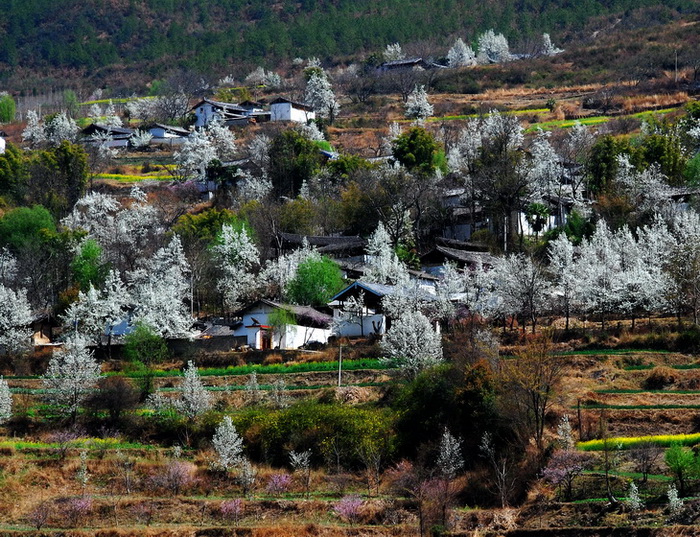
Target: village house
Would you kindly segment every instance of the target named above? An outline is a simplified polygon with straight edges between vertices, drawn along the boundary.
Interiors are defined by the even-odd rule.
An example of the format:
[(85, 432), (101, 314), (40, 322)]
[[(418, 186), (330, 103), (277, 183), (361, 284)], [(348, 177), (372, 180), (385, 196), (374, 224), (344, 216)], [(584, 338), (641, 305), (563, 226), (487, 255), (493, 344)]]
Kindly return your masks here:
[(302, 123), (306, 123), (311, 120), (315, 119), (315, 114), (310, 106), (281, 97), (270, 102), (271, 121), (288, 121)]
[(169, 145), (179, 145), (183, 143), (190, 134), (189, 130), (176, 126), (167, 125), (158, 123), (154, 123), (141, 128), (149, 132), (153, 137), (150, 142), (151, 144), (158, 145), (164, 144)]
[(106, 125), (97, 123), (93, 123), (81, 130), (81, 135), (86, 143), (96, 145), (102, 145), (103, 143), (108, 147), (115, 148), (128, 146), (129, 140), (135, 131), (129, 128)]
[(283, 304), (264, 299), (260, 299), (239, 311), (237, 315), (241, 322), (234, 327), (234, 335), (237, 339), (245, 336), (247, 345), (251, 348), (260, 350), (277, 349), (296, 349), (312, 343), (326, 343), (332, 334), (331, 327), (332, 317), (309, 306), (303, 306)]

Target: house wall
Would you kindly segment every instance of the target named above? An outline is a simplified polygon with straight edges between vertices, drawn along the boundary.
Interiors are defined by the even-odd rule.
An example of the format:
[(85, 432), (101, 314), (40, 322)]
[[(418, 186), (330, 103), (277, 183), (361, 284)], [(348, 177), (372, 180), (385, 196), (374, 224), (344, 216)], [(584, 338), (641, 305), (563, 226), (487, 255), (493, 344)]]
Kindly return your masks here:
[[(288, 325), (281, 339), (280, 348), (291, 349), (298, 348), (312, 341), (322, 343), (326, 343), (332, 334), (331, 329), (324, 329), (307, 327), (296, 325)], [(273, 346), (276, 346), (277, 342), (280, 341), (278, 336), (273, 336)]]
[[(342, 337), (366, 337), (376, 333), (382, 336), (386, 331), (386, 317), (382, 314), (373, 314), (364, 316), (362, 323), (362, 329), (359, 322), (346, 322), (338, 325), (335, 331), (335, 335)], [(341, 314), (340, 310), (334, 310), (334, 318), (339, 319)], [(375, 328), (379, 329), (375, 331)]]
[(207, 125), (213, 119), (218, 116), (218, 115), (211, 104), (206, 103), (202, 105), (195, 110), (196, 121), (195, 122), (195, 126), (200, 127)]
[(149, 145), (159, 145), (178, 146), (183, 145), (187, 138), (182, 137), (158, 137), (154, 136), (150, 141)]
[(271, 121), (292, 121), (301, 123), (305, 123), (310, 120), (315, 119), (315, 112), (301, 110), (294, 108), (291, 103), (276, 103), (271, 105), (270, 109), (271, 111)]
[[(314, 341), (325, 343), (332, 334), (330, 329), (313, 328), (296, 325), (288, 325), (281, 337), (278, 333), (273, 334), (272, 347), (284, 349), (296, 349), (309, 342)], [(255, 323), (254, 318), (259, 323), (263, 325), (269, 325), (269, 316), (276, 310), (273, 308), (264, 304), (254, 310), (249, 310), (242, 318), (243, 326), (235, 330), (234, 335), (247, 337), (247, 345), (255, 349), (260, 349), (262, 345), (263, 330), (257, 327), (252, 327)]]

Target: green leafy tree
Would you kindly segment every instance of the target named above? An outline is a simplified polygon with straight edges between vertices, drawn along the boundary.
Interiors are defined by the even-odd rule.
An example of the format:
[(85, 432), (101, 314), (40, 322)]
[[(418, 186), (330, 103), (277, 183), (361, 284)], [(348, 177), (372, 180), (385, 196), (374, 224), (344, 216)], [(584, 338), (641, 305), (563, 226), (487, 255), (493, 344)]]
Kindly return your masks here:
[(124, 355), (128, 360), (149, 365), (163, 362), (169, 355), (168, 347), (163, 337), (157, 334), (155, 330), (147, 324), (139, 322), (131, 333), (125, 336), (124, 341)]
[(287, 297), (293, 302), (299, 304), (317, 306), (322, 306), (344, 286), (341, 272), (337, 264), (327, 256), (312, 256), (298, 266), (296, 276), (290, 281), (286, 290)]
[(281, 346), (283, 338), (286, 332), (288, 326), (296, 324), (296, 317), (293, 312), (285, 308), (278, 308), (268, 316), (268, 324), (272, 327), (273, 333), (277, 335), (278, 339), (278, 346)]
[(8, 143), (3, 154), (0, 154), (0, 196), (6, 196), (17, 203), (22, 200), (26, 187), (28, 176), (27, 163), (23, 152), (14, 144)]
[(435, 169), (435, 164), (436, 158), (439, 148), (438, 144), (430, 133), (423, 128), (419, 127), (413, 127), (397, 137), (392, 144), (392, 151), (394, 158), (411, 171), (417, 171), (427, 173), (432, 173)]
[(655, 133), (645, 137), (638, 151), (641, 159), (648, 165), (655, 163), (659, 164), (662, 173), (667, 176), (670, 184), (677, 187), (683, 183), (683, 173), (685, 169), (687, 160), (684, 156), (680, 138), (670, 133)]
[(93, 239), (87, 239), (82, 244), (71, 264), (71, 270), (73, 275), (73, 279), (82, 291), (88, 291), (91, 285), (97, 288), (101, 287), (108, 273), (108, 264), (102, 261), (103, 251), (99, 244)]
[(681, 497), (685, 495), (687, 491), (689, 480), (695, 478), (699, 475), (700, 465), (700, 461), (692, 449), (674, 443), (665, 453), (664, 460), (672, 474), (676, 483), (678, 484), (678, 489)]
[(0, 123), (8, 123), (14, 121), (15, 117), (16, 109), (16, 105), (14, 100), (9, 94), (0, 95)]
[(29, 245), (41, 243), (46, 235), (56, 232), (55, 222), (50, 212), (42, 206), (36, 205), (32, 207), (20, 207), (7, 212), (0, 220), (0, 246), (6, 246), (16, 252)]
[(30, 201), (39, 203), (49, 209), (56, 218), (62, 218), (70, 212), (77, 201), (85, 194), (88, 183), (89, 173), (86, 152), (82, 146), (63, 141), (59, 146), (40, 151), (32, 157), (29, 167), (29, 189), (28, 193)]
[(612, 135), (607, 135), (599, 138), (593, 146), (591, 152), (587, 167), (588, 183), (588, 188), (595, 194), (600, 194), (605, 192), (614, 181), (618, 170), (618, 156), (623, 153), (632, 154), (632, 150), (627, 140), (618, 138)]
[(293, 198), (298, 194), (304, 181), (308, 181), (321, 167), (321, 155), (316, 144), (295, 130), (286, 130), (273, 138), (270, 147), (270, 178), (277, 195)]

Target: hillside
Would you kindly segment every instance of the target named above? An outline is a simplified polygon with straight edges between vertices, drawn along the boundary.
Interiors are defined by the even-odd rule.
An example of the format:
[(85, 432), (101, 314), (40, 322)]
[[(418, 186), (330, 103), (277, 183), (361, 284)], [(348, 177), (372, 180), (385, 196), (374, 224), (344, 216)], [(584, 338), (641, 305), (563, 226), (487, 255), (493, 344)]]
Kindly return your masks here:
[(427, 55), (444, 48), (458, 35), (473, 41), (479, 33), (491, 28), (505, 33), (511, 43), (525, 47), (528, 41), (543, 32), (552, 33), (556, 40), (567, 46), (616, 22), (645, 26), (673, 20), (681, 15), (698, 12), (698, 3), (688, 0), (669, 1), (591, 0), (586, 2), (493, 0), (483, 3), (474, 1), (450, 2), (407, 0), (353, 0), (285, 2), (270, 3), (263, 0), (177, 0), (137, 2), (133, 0), (60, 0), (8, 0), (0, 13), (0, 79), (6, 87), (32, 91), (45, 88), (46, 81), (60, 86), (63, 81), (80, 77), (113, 85), (134, 79), (143, 84), (178, 68), (188, 68), (201, 72), (227, 74), (259, 64), (278, 65), (280, 61), (312, 56), (328, 59), (380, 50), (388, 43), (413, 44), (416, 53)]

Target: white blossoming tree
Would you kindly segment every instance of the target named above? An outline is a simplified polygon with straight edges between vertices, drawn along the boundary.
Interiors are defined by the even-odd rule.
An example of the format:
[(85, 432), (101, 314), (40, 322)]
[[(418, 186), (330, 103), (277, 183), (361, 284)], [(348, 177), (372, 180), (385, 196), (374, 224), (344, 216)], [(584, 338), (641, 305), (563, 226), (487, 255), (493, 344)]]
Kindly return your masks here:
[(328, 119), (329, 123), (333, 123), (339, 112), (340, 106), (327, 76), (324, 72), (314, 72), (308, 81), (305, 92), (305, 102), (314, 109), (318, 117)]
[(461, 444), (458, 438), (452, 435), (446, 427), (441, 438), (438, 454), (437, 466), (443, 478), (454, 479), (458, 473), (464, 467), (464, 461), (461, 450)]
[(189, 135), (179, 151), (175, 152), (173, 156), (176, 163), (176, 175), (178, 179), (183, 180), (194, 177), (199, 180), (203, 180), (206, 176), (206, 170), (210, 163), (217, 158), (216, 149), (205, 132), (201, 130), (198, 130)]
[(175, 235), (168, 246), (159, 250), (138, 269), (129, 274), (132, 284), (131, 296), (134, 306), (134, 322), (142, 322), (154, 328), (160, 336), (168, 338), (188, 337), (192, 321), (186, 301), (190, 296), (189, 267), (179, 237)]
[(184, 380), (181, 386), (182, 392), (180, 398), (175, 401), (175, 408), (185, 416), (190, 419), (194, 419), (211, 408), (212, 404), (212, 400), (211, 396), (202, 383), (198, 370), (192, 361), (188, 361), (188, 365), (184, 372)]
[(491, 29), (478, 36), (478, 50), (477, 61), (482, 64), (493, 63), (501, 63), (509, 61), (512, 59), (509, 49), (508, 41), (503, 34), (497, 34)]
[(388, 44), (385, 48), (383, 55), (384, 61), (388, 62), (393, 61), (402, 60), (406, 57), (399, 43), (397, 42), (392, 44)]
[(21, 353), (23, 351), (28, 349), (30, 343), (31, 331), (29, 327), (32, 319), (30, 306), (26, 294), (25, 290), (15, 291), (8, 287), (0, 283), (0, 349), (9, 354)]
[(6, 423), (12, 416), (12, 407), (13, 405), (11, 392), (7, 381), (0, 375), (0, 424)]
[(47, 398), (51, 404), (61, 407), (70, 414), (74, 421), (80, 406), (94, 388), (100, 377), (100, 366), (94, 358), (92, 352), (88, 349), (86, 338), (76, 334), (66, 340), (63, 347), (52, 355), (46, 372), (42, 377), (43, 383), (47, 393)]
[(118, 273), (110, 270), (103, 289), (99, 290), (92, 286), (85, 292), (79, 291), (77, 300), (70, 305), (63, 317), (64, 324), (68, 325), (78, 332), (88, 337), (94, 343), (101, 344), (103, 335), (106, 334), (109, 338), (115, 325), (124, 319), (126, 313), (126, 309), (130, 301), (130, 296)]
[(212, 439), (212, 444), (217, 455), (216, 466), (223, 471), (227, 471), (241, 464), (243, 460), (243, 440), (233, 424), (230, 416), (225, 416), (216, 428), (215, 433)]
[(416, 85), (413, 90), (408, 96), (405, 107), (405, 116), (410, 119), (424, 120), (433, 114), (433, 106), (429, 103), (426, 91), (424, 85)]
[(226, 306), (231, 310), (238, 309), (251, 294), (255, 285), (253, 270), (259, 265), (259, 252), (245, 227), (237, 229), (228, 224), (223, 224), (216, 244), (211, 248), (221, 273), (218, 283), (219, 290), (223, 293)]
[(458, 67), (471, 66), (476, 64), (476, 57), (472, 48), (468, 45), (459, 37), (457, 40), (447, 53), (447, 58), (449, 67), (456, 68)]
[(381, 347), (386, 359), (397, 364), (408, 377), (415, 377), (418, 373), (427, 368), (436, 365), (442, 361), (442, 349), (441, 336), (433, 328), (429, 320), (422, 313), (415, 311), (408, 311), (398, 318), (394, 320), (391, 327), (384, 337)]
[(390, 238), (382, 222), (379, 222), (376, 231), (370, 236), (367, 246), (367, 253), (369, 258), (364, 276), (364, 280), (371, 283), (390, 284), (407, 284), (408, 280), (408, 273), (406, 267), (400, 260), (392, 247)]
[(544, 33), (542, 37), (543, 39), (543, 43), (541, 51), (541, 54), (545, 56), (553, 56), (559, 54), (565, 50), (558, 48), (554, 46), (548, 33)]
[(33, 147), (37, 147), (38, 146), (46, 141), (46, 135), (43, 127), (40, 123), (38, 113), (34, 110), (29, 110), (27, 113), (27, 123), (25, 128), (22, 133), (22, 139)]

